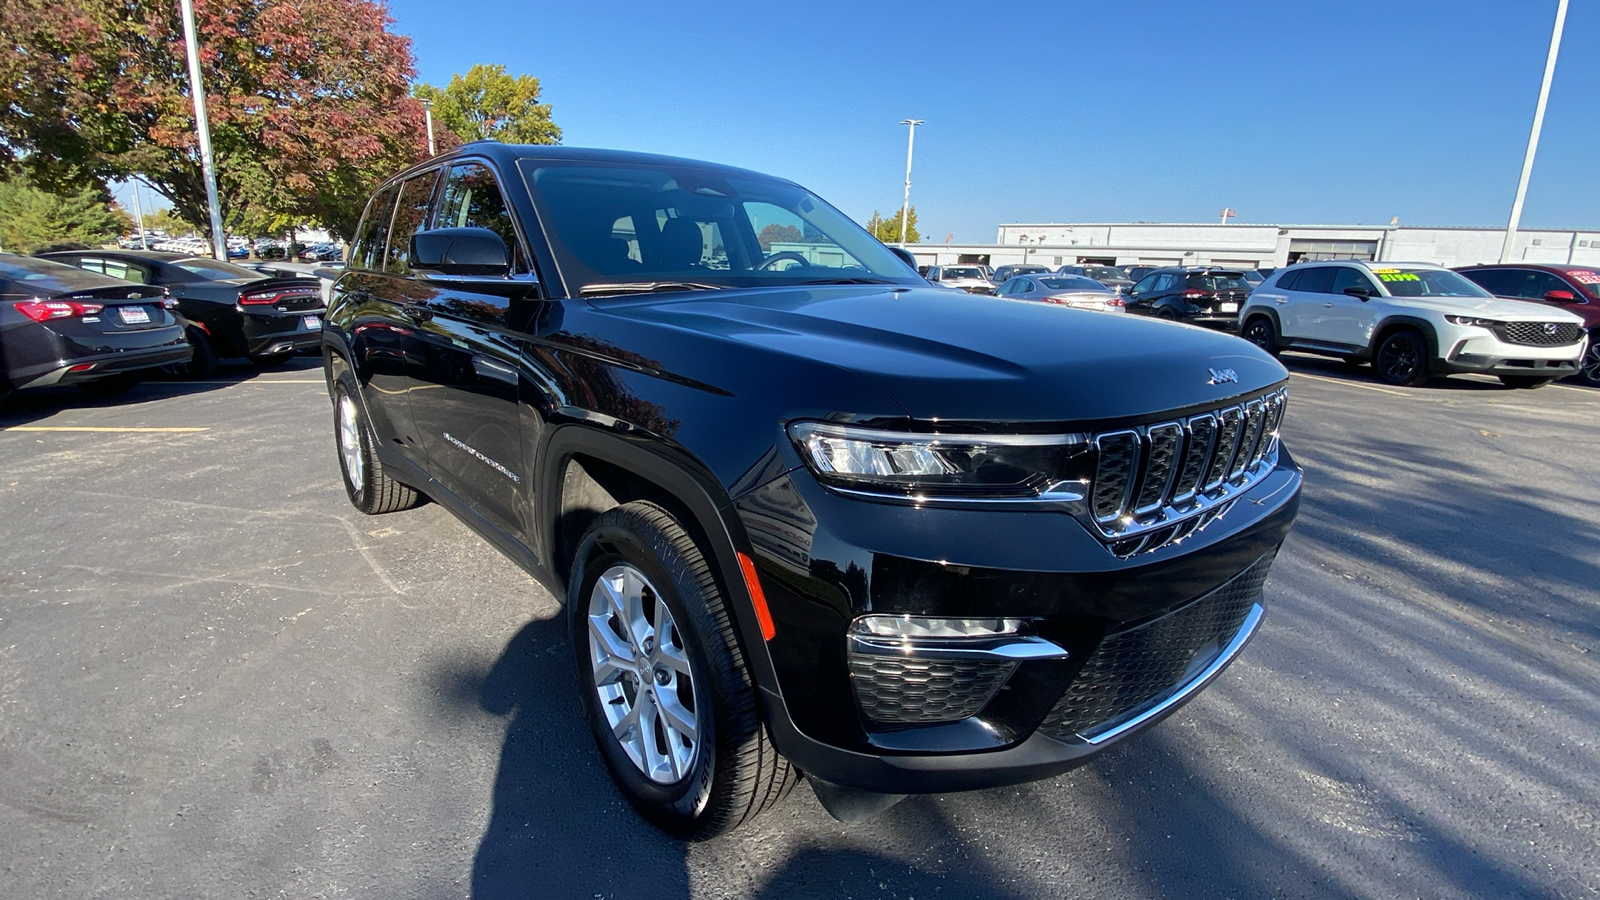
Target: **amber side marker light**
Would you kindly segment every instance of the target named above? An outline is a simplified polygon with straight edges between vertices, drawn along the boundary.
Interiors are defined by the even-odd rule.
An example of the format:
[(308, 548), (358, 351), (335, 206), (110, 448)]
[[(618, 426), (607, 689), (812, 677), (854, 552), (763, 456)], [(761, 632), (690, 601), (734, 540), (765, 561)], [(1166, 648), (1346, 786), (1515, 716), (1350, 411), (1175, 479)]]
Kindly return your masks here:
[(770, 641), (776, 636), (775, 626), (757, 575), (755, 565), (749, 556), (742, 552), (736, 552), (737, 556), (747, 588), (751, 596), (764, 640)]

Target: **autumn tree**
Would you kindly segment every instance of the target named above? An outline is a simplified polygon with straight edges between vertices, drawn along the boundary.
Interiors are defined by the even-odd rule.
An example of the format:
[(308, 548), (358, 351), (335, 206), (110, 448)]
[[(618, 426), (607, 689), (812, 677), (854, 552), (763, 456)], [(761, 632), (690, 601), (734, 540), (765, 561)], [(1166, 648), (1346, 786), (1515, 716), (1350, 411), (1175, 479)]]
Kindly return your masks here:
[(465, 76), (456, 73), (443, 89), (424, 83), (418, 83), (412, 91), (415, 99), (431, 101), (436, 133), (441, 150), (460, 141), (495, 140), (509, 143), (554, 144), (561, 142), (562, 131), (551, 119), (551, 105), (539, 103), (541, 88), (538, 78), (527, 75), (511, 76), (502, 64), (471, 66)]
[(800, 229), (791, 225), (780, 225), (775, 223), (764, 226), (758, 235), (758, 241), (763, 252), (770, 252), (773, 243), (794, 243), (803, 241), (803, 236)]
[[(901, 224), (899, 210), (885, 218), (875, 210), (866, 225), (867, 230), (884, 243), (899, 243), (901, 239)], [(906, 227), (904, 240), (908, 243), (920, 242), (920, 236), (916, 228), (917, 218), (915, 207), (911, 206), (906, 209)]]
[(96, 246), (114, 238), (125, 231), (126, 217), (111, 205), (106, 196), (89, 187), (83, 187), (64, 195), (48, 193), (33, 186), (25, 176), (19, 175), (0, 182), (0, 246), (5, 252), (28, 254), (46, 246), (60, 244), (77, 244)]
[[(311, 220), (348, 237), (375, 182), (426, 154), (422, 107), (407, 96), (414, 72), (409, 39), (387, 30), (393, 22), (377, 0), (197, 0), (195, 6), (201, 62), (224, 221), (234, 227), (285, 219)], [(0, 57), (0, 164), (20, 164), (43, 189), (75, 188), (139, 174), (169, 199), (186, 221), (209, 222), (177, 3), (118, 0), (6, 0), (0, 7), (0, 34), (7, 36)]]

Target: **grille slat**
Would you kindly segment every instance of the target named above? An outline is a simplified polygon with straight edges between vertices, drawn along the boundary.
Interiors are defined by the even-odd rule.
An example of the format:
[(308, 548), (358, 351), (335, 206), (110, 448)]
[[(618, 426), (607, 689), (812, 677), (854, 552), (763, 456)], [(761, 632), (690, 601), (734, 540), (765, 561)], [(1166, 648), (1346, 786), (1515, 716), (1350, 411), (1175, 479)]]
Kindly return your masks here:
[(1198, 489), (1216, 435), (1216, 418), (1209, 414), (1192, 417), (1188, 423), (1189, 436), (1182, 466), (1173, 488), (1173, 502), (1186, 503), (1192, 498)]
[(1039, 728), (1050, 737), (1065, 740), (1093, 737), (1177, 693), (1217, 657), (1239, 632), (1253, 606), (1259, 602), (1273, 557), (1267, 556), (1211, 592), (1162, 617), (1104, 638)]
[(1123, 431), (1099, 435), (1095, 439), (1098, 454), (1092, 499), (1094, 516), (1100, 521), (1112, 521), (1122, 516), (1127, 507), (1139, 459), (1140, 437), (1135, 431)]
[(1246, 404), (1239, 452), (1230, 471), (1229, 480), (1237, 480), (1253, 467), (1257, 450), (1261, 444), (1266, 417), (1265, 404), (1258, 400)]
[(1227, 474), (1239, 442), (1242, 408), (1232, 407), (1218, 412), (1217, 439), (1213, 456), (1202, 489), (1208, 492), (1215, 490), (1221, 486)]
[(1581, 339), (1584, 333), (1583, 325), (1578, 323), (1513, 322), (1505, 322), (1494, 325), (1491, 329), (1498, 339), (1505, 343), (1527, 346), (1563, 346), (1575, 343)]
[(1133, 508), (1136, 514), (1147, 513), (1160, 508), (1164, 502), (1175, 471), (1175, 464), (1181, 445), (1183, 428), (1176, 422), (1152, 426), (1146, 430), (1149, 441), (1149, 455), (1144, 478)]

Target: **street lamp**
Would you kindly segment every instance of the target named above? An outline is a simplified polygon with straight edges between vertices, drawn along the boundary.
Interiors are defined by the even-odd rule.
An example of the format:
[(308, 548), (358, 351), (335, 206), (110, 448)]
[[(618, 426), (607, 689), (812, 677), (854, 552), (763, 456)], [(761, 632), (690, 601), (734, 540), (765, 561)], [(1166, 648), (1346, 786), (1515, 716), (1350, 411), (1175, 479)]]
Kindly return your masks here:
[(1511, 262), (1512, 247), (1517, 230), (1539, 138), (1567, 11), (1568, 0), (1558, 0), (1558, 7), (1541, 87), (1522, 169), (1500, 256), (1500, 263)]
[(908, 227), (909, 194), (911, 187), (911, 174), (915, 127), (925, 124), (924, 120), (907, 119), (902, 121), (898, 124), (910, 126), (908, 133), (908, 149), (904, 196), (901, 217), (901, 231), (899, 245), (903, 249), (906, 243)]
[(184, 31), (191, 90), (196, 118), (196, 130), (211, 223), (213, 250), (216, 259), (225, 261), (227, 257), (226, 238), (223, 232), (216, 178), (197, 44), (193, 5), (192, 0), (179, 0)]
[(431, 106), (433, 101), (429, 98), (423, 98), (421, 102), (424, 105), (427, 136), (427, 144), (429, 156), (436, 155), (433, 125), (431, 114)]

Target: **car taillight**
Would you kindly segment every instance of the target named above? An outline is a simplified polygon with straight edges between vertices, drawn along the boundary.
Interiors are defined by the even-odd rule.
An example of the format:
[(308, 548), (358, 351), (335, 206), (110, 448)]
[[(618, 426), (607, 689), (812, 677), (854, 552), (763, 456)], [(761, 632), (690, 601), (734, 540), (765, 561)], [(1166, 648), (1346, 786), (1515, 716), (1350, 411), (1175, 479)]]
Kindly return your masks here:
[(43, 322), (48, 320), (79, 317), (96, 314), (104, 309), (104, 304), (53, 300), (49, 301), (31, 300), (17, 303), (16, 308), (35, 322)]
[(1125, 307), (1125, 302), (1123, 298), (1118, 296), (1104, 300), (1105, 305), (1109, 307)]
[(1195, 299), (1204, 298), (1210, 296), (1209, 292), (1202, 290), (1192, 289), (1188, 289), (1183, 292), (1182, 296), (1187, 299)]
[(269, 305), (293, 299), (301, 299), (315, 295), (314, 291), (303, 289), (294, 289), (292, 290), (281, 290), (242, 294), (239, 301), (243, 305)]

